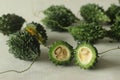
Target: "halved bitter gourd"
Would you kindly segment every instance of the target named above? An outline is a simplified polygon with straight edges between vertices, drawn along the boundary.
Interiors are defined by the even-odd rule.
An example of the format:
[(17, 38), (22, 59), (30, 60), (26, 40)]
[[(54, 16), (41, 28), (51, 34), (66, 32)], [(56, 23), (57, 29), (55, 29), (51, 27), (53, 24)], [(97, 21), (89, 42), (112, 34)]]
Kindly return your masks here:
[(65, 65), (70, 63), (73, 57), (73, 47), (66, 42), (62, 41), (56, 41), (56, 43), (55, 41), (51, 47), (50, 46), (49, 53), (49, 59), (54, 63), (57, 65)]
[(47, 38), (48, 38), (46, 32), (46, 31), (42, 25), (38, 23), (32, 22), (33, 23), (28, 23), (25, 28), (25, 30), (29, 32), (32, 36), (35, 36), (39, 43), (42, 44), (46, 44)]
[(93, 68), (97, 61), (98, 53), (95, 47), (92, 45), (88, 43), (81, 43), (80, 46), (79, 44), (75, 50), (75, 63), (80, 66), (80, 67), (84, 69), (88, 69)]

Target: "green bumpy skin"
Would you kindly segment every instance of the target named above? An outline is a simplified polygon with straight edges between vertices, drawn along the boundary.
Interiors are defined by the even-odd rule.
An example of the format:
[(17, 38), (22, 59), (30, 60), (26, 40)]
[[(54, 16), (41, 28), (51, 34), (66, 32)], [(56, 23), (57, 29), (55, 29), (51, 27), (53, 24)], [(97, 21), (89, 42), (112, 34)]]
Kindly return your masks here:
[(120, 11), (120, 6), (118, 6), (114, 4), (112, 4), (108, 9), (106, 12), (106, 13), (111, 20), (110, 24), (111, 23), (112, 25), (115, 21), (117, 13)]
[(113, 26), (110, 27), (110, 30), (107, 31), (107, 37), (108, 37), (116, 41), (120, 42), (120, 11), (118, 11), (117, 15), (116, 13), (115, 23), (111, 25)]
[(25, 21), (26, 20), (21, 17), (15, 14), (5, 14), (7, 15), (2, 15), (0, 18), (0, 32), (4, 34), (5, 35), (9, 35), (14, 33), (20, 30), (22, 26)]
[(106, 34), (106, 30), (101, 27), (103, 26), (97, 25), (94, 23), (88, 23), (82, 22), (77, 25), (71, 26), (68, 30), (69, 32), (73, 37), (76, 41), (81, 42), (85, 42), (94, 43), (98, 41), (96, 40), (103, 39), (104, 38)]
[(88, 23), (94, 22), (98, 24), (103, 24), (107, 22), (111, 22), (110, 21), (109, 17), (104, 13), (106, 12), (102, 9), (103, 8), (95, 4), (85, 4), (87, 5), (83, 5), (80, 9), (81, 16), (83, 17), (85, 21), (90, 22)]
[(119, 41), (120, 41), (120, 22), (116, 22), (109, 28), (112, 28), (108, 31), (108, 35), (107, 36), (114, 40)]
[(9, 47), (9, 52), (15, 56), (17, 58), (22, 59), (20, 60), (32, 61), (39, 57), (40, 55), (40, 46), (37, 40), (34, 36), (30, 36), (32, 35), (27, 32), (28, 31), (22, 30), (24, 31), (19, 31), (10, 36), (9, 41), (8, 39), (7, 43)]
[(94, 68), (95, 64), (97, 63), (98, 53), (95, 47), (92, 45), (88, 43), (82, 43), (76, 47), (75, 52), (75, 63), (79, 66), (84, 69), (89, 69)]
[(42, 25), (38, 23), (33, 22), (28, 24), (27, 24), (25, 28), (25, 30), (29, 32), (32, 36), (35, 36), (37, 40), (38, 40), (40, 44), (46, 44), (47, 39), (48, 39), (46, 31)]
[(76, 16), (72, 13), (73, 12), (65, 7), (66, 6), (60, 5), (53, 5), (51, 6), (44, 11), (45, 16), (46, 16), (42, 21), (44, 25), (47, 25), (45, 26), (51, 29), (51, 30), (56, 31), (63, 32), (68, 30), (64, 29), (64, 27), (67, 27), (79, 20), (79, 19), (75, 17)]
[(73, 47), (66, 42), (62, 41), (57, 41), (55, 42), (51, 45), (51, 46), (49, 50), (49, 55), (48, 53), (49, 57), (49, 58), (54, 64), (59, 65), (65, 65), (70, 64), (70, 63), (73, 58)]
[(119, 10), (115, 17), (115, 23), (120, 23), (120, 10)]

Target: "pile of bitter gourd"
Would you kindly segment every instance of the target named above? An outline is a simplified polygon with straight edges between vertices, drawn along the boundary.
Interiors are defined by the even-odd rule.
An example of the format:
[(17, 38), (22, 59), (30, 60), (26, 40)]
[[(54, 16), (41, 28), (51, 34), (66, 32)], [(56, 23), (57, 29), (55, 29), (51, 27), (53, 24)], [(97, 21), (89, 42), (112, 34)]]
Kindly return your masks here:
[[(46, 46), (46, 45), (48, 38), (45, 28), (39, 23), (34, 22), (28, 23), (27, 23), (23, 29), (21, 29), (25, 21), (25, 19), (17, 15), (13, 14), (6, 14), (1, 16), (0, 19), (0, 32), (4, 34), (9, 36), (9, 41), (8, 39), (7, 44), (9, 47), (9, 52), (11, 53), (17, 58), (24, 60), (32, 61), (37, 59), (40, 55), (41, 51), (40, 49), (40, 45), (44, 45), (45, 46), (49, 49), (48, 56), (49, 58), (54, 64), (59, 65), (69, 65), (74, 59), (74, 63), (78, 65), (82, 68), (87, 69), (93, 68), (96, 63), (98, 59), (98, 51), (94, 46), (93, 44), (97, 42), (99, 40), (105, 38), (103, 37), (108, 37), (114, 40), (119, 41), (120, 41), (120, 7), (119, 5), (111, 4), (111, 5), (106, 11), (100, 6), (96, 4), (88, 3), (90, 4), (83, 5), (80, 9), (80, 15), (84, 18), (82, 19), (77, 18), (74, 14), (73, 14), (71, 10), (62, 5), (53, 5), (48, 8), (42, 12), (46, 15), (45, 16), (42, 20), (42, 21), (45, 26), (53, 31), (63, 32), (67, 32), (71, 34), (73, 37), (78, 43), (77, 47), (73, 48), (70, 44), (64, 41), (56, 41), (49, 47)], [(105, 25), (109, 25), (110, 29), (108, 30), (102, 27)], [(114, 48), (116, 49), (120, 49), (119, 46), (118, 48)]]

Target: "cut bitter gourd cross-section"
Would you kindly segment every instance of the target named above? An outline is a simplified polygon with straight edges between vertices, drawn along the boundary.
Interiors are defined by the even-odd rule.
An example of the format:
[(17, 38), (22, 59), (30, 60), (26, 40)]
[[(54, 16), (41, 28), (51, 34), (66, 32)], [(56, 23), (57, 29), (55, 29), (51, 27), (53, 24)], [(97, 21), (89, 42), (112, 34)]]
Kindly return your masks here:
[(73, 57), (73, 50), (72, 46), (70, 46), (67, 42), (61, 41), (56, 41), (51, 47), (50, 46), (49, 57), (52, 62), (56, 64), (60, 64), (58, 65), (62, 64), (60, 65), (65, 64), (69, 64), (71, 60)]
[(92, 45), (88, 43), (83, 43), (79, 45), (78, 45), (76, 49), (75, 50), (75, 54), (76, 52), (75, 56), (76, 64), (80, 66), (81, 68), (88, 69), (94, 67), (95, 64), (97, 60), (98, 54), (96, 48)]
[(46, 44), (47, 38), (47, 36), (46, 31), (42, 25), (38, 23), (32, 22), (33, 23), (28, 23), (25, 28), (25, 30), (29, 32), (32, 36), (35, 36), (39, 43), (42, 44)]

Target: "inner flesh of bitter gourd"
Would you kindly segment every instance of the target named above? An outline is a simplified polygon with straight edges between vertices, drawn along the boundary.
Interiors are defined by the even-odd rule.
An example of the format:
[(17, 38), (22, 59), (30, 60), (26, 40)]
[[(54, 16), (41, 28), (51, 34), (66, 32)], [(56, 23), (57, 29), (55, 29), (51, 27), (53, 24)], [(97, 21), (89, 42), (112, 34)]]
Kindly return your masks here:
[(67, 54), (70, 53), (68, 49), (64, 46), (61, 45), (57, 47), (54, 51), (53, 57), (60, 61), (64, 61), (69, 59), (70, 55), (71, 54)]
[(94, 67), (95, 64), (97, 60), (97, 55), (98, 57), (97, 52), (96, 48), (92, 45), (87, 43), (83, 43), (79, 45), (78, 45), (75, 51), (76, 54), (75, 55), (76, 64), (80, 66), (82, 68), (86, 69)]
[(73, 50), (72, 46), (71, 46), (67, 43), (63, 41), (59, 41), (55, 42), (50, 48), (49, 55), (50, 60), (54, 63), (57, 64), (66, 64), (70, 63), (70, 62), (72, 58), (72, 54)]

